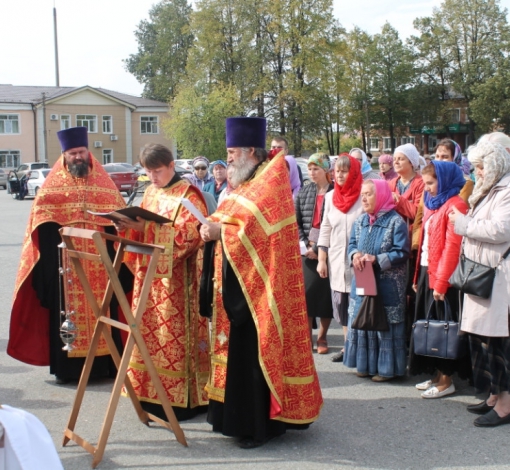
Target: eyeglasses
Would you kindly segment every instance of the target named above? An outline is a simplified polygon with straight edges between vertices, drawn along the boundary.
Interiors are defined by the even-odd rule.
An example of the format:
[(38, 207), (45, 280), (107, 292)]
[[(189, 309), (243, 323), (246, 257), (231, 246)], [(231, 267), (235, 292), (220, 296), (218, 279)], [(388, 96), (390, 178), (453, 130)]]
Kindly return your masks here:
[(205, 166), (197, 166), (193, 168), (196, 170), (207, 170), (207, 167)]
[(281, 146), (271, 146), (271, 149), (282, 149), (285, 147)]

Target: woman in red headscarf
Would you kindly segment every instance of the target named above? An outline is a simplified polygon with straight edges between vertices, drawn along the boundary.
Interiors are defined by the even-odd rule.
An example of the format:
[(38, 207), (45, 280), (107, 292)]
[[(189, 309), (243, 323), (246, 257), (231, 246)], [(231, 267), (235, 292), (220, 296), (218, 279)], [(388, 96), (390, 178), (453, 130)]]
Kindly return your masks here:
[[(329, 277), (333, 301), (333, 313), (336, 320), (343, 326), (344, 334), (344, 341), (347, 335), (349, 295), (351, 286), (352, 272), (347, 254), (347, 249), (353, 223), (363, 212), (360, 195), (362, 180), (361, 167), (358, 160), (345, 152), (339, 156), (335, 163), (334, 169), (335, 185), (334, 190), (326, 194), (324, 213), (318, 243), (319, 250), (318, 254), (319, 260), (317, 268), (319, 275), (323, 278)], [(344, 353), (343, 349), (332, 357), (332, 362), (342, 362)]]

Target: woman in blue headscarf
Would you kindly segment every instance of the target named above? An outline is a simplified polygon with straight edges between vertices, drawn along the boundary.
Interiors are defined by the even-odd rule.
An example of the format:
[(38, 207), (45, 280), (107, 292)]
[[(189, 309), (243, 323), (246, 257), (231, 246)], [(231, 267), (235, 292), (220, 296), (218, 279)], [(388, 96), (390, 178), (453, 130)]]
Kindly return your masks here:
[[(417, 261), (413, 285), (416, 295), (415, 321), (426, 317), (429, 308), (434, 301), (438, 316), (444, 315), (443, 301), (446, 299), (450, 305), (453, 318), (458, 320), (458, 292), (450, 286), (449, 279), (457, 265), (460, 252), (462, 237), (454, 233), (454, 225), (449, 221), (448, 216), (454, 206), (464, 214), (468, 212), (468, 204), (458, 195), (466, 182), (462, 171), (455, 162), (434, 161), (421, 170), (424, 186), (424, 215), (419, 240)], [(453, 360), (414, 355), (412, 340), (409, 361), (409, 370), (412, 375), (427, 373), (436, 374), (433, 379), (417, 384), (416, 388), (423, 391), (422, 398), (440, 398), (456, 392), (452, 377), (454, 371), (466, 376), (469, 370), (469, 359)]]
[(366, 154), (362, 149), (358, 148), (352, 148), (348, 154), (356, 158), (360, 162), (363, 181), (370, 179), (382, 179), (378, 172), (373, 169), (370, 163)]

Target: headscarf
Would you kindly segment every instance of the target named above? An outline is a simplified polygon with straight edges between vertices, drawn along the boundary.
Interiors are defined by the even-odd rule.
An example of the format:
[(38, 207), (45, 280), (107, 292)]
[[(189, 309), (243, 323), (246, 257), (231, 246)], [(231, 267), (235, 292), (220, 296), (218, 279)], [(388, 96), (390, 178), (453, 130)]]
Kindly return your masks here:
[(194, 167), (198, 164), (202, 163), (205, 164), (206, 167), (209, 168), (209, 161), (206, 157), (202, 156), (198, 156), (194, 158), (192, 162), (193, 167)]
[(468, 199), (472, 207), (488, 194), (492, 187), (496, 185), (502, 177), (510, 172), (510, 155), (502, 145), (486, 141), (478, 143), (475, 147), (471, 149), (468, 155), (469, 161), (475, 166), (479, 164), (483, 164), (484, 170), (484, 178), (477, 178), (477, 180), (472, 194)]
[(458, 143), (453, 140), (450, 139), (453, 144), (455, 148), (455, 149), (453, 157), (453, 162), (459, 166), (462, 166), (462, 152), (461, 148)]
[(360, 195), (362, 182), (363, 182), (361, 171), (361, 166), (358, 160), (352, 156), (346, 153), (342, 153), (339, 157), (346, 156), (350, 161), (350, 168), (345, 183), (341, 186), (335, 183), (332, 200), (335, 207), (343, 213), (347, 213), (358, 199)]
[(471, 175), (471, 164), (467, 158), (463, 156), (462, 157), (461, 164), (461, 168), (464, 175), (469, 176)]
[(379, 156), (378, 160), (379, 164), (383, 164), (384, 163), (388, 164), (393, 165), (393, 156), (389, 154), (383, 154)]
[(330, 170), (330, 162), (329, 157), (327, 154), (323, 153), (314, 153), (309, 157), (308, 161), (308, 165), (313, 164), (314, 164), (325, 170), (328, 173)]
[(420, 156), (418, 151), (414, 145), (409, 143), (400, 146), (395, 149), (394, 154), (401, 153), (405, 155), (411, 163), (415, 171), (418, 171), (420, 168)]
[(225, 161), (221, 160), (218, 160), (211, 163), (211, 167), (213, 167), (217, 165), (220, 165), (224, 167), (225, 168), (227, 168), (227, 163)]
[(437, 210), (448, 200), (452, 197), (458, 195), (465, 184), (465, 179), (461, 169), (454, 162), (438, 161), (434, 161), (430, 163), (434, 166), (438, 183), (436, 196), (431, 196), (429, 192), (425, 192), (424, 199), (425, 206), (430, 210)]
[(375, 185), (375, 191), (376, 201), (373, 214), (369, 214), (369, 220), (370, 226), (374, 224), (378, 218), (395, 208), (395, 204), (393, 198), (392, 193), (387, 182), (385, 180), (381, 180), (369, 179), (364, 182), (370, 181)]
[(419, 157), (420, 167), (420, 171), (424, 169), (423, 168), (427, 165), (427, 163), (424, 157), (420, 156)]
[(355, 152), (360, 152), (362, 156), (362, 160), (361, 171), (362, 174), (365, 174), (371, 171), (372, 169), (371, 165), (366, 154), (362, 149), (358, 148), (352, 148), (349, 153), (352, 157), (354, 151)]

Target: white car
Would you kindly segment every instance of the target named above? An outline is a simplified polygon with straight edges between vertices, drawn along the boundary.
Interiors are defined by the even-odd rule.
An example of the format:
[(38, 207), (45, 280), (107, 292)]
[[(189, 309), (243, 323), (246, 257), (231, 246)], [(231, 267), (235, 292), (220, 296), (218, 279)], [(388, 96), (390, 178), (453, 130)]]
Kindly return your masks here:
[(28, 196), (35, 197), (47, 176), (52, 169), (39, 169), (37, 170), (31, 170), (29, 179), (27, 183), (28, 191)]
[(175, 161), (175, 165), (179, 166), (191, 172), (193, 172), (193, 163), (192, 165), (193, 160), (189, 159), (177, 159), (173, 161)]

